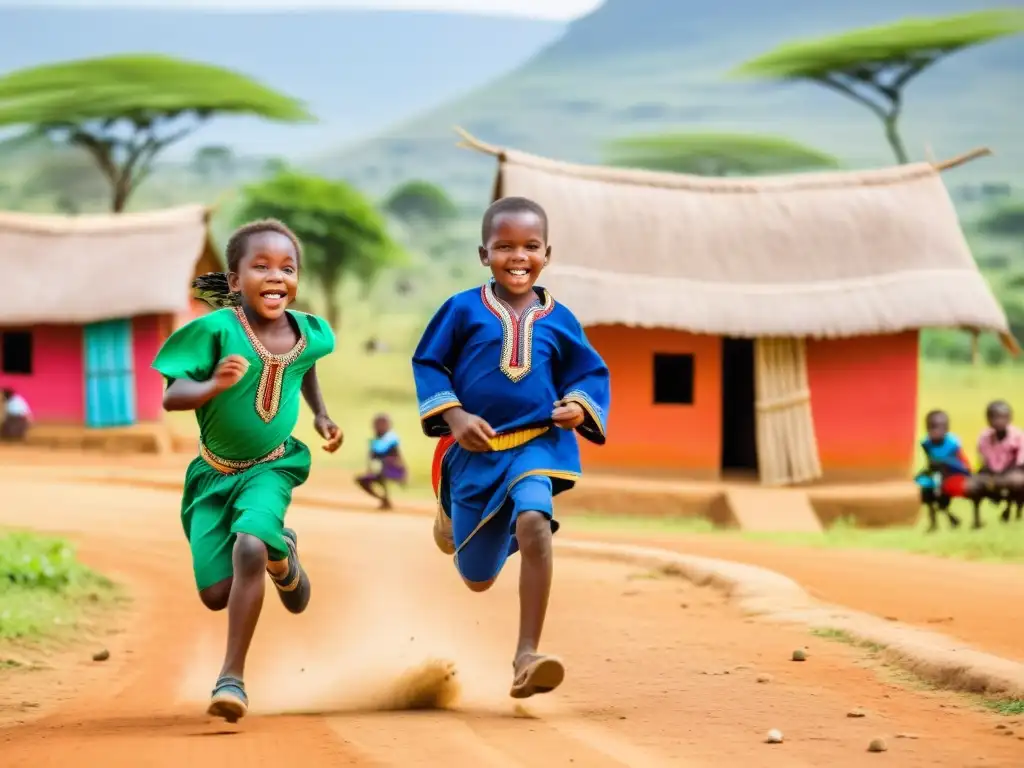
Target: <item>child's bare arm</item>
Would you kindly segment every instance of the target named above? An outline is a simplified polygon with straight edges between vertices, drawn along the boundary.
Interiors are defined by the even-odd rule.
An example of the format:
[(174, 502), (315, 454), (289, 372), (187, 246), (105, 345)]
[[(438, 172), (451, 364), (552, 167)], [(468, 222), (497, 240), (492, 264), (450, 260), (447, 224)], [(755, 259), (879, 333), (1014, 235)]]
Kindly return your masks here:
[(306, 373), (303, 378), (301, 388), (304, 399), (314, 414), (314, 426), (317, 432), (326, 442), (324, 450), (331, 453), (336, 452), (343, 442), (343, 433), (327, 414), (327, 409), (319, 383), (315, 363)]
[(166, 388), (163, 399), (163, 408), (168, 411), (181, 411), (198, 409), (215, 396), (240, 381), (247, 371), (249, 364), (245, 358), (238, 355), (231, 355), (220, 362), (211, 378), (205, 381), (194, 381), (190, 379), (176, 379)]
[(209, 380), (198, 382), (187, 379), (177, 379), (170, 384), (165, 391), (163, 398), (163, 408), (167, 411), (179, 411), (196, 410), (216, 395), (214, 378)]
[(327, 410), (319, 383), (315, 363), (306, 373), (303, 378), (301, 387), (301, 391), (305, 401), (315, 416), (326, 416)]

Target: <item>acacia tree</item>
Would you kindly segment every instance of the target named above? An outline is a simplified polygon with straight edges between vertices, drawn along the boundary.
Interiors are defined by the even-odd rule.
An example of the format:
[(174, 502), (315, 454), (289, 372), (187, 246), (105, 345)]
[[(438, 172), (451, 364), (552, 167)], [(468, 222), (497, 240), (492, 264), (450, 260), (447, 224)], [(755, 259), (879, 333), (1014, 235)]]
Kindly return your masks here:
[(607, 161), (615, 166), (707, 176), (755, 175), (838, 167), (838, 161), (832, 156), (781, 137), (740, 134), (692, 133), (628, 137), (611, 141), (606, 148)]
[(152, 172), (155, 158), (163, 149), (187, 136), (215, 115), (246, 115), (284, 122), (312, 121), (312, 117), (298, 101), (270, 89), (241, 74), (214, 66), (156, 55), (122, 55), (46, 65), (17, 71), (0, 78), (0, 127), (24, 126), (61, 144), (82, 148), (89, 153), (111, 186), (111, 210), (122, 212), (131, 195)]
[(904, 105), (904, 90), (911, 80), (931, 66), (955, 52), (1024, 31), (1024, 14), (1016, 10), (991, 10), (937, 18), (915, 18), (812, 40), (790, 42), (746, 62), (735, 70), (736, 75), (792, 81), (805, 80), (823, 85), (867, 107), (881, 120), (887, 140), (899, 164), (908, 162), (908, 156), (899, 131), (899, 121)]
[(401, 185), (389, 194), (384, 203), (384, 210), (407, 224), (414, 225), (427, 222), (439, 224), (447, 223), (458, 216), (458, 209), (442, 188), (429, 182), (421, 180), (412, 180)]
[(348, 184), (284, 169), (262, 182), (244, 187), (242, 202), (235, 218), (240, 222), (264, 218), (275, 218), (287, 223), (303, 243), (304, 259), (300, 268), (319, 282), (326, 308), (326, 318), (332, 327), (338, 328), (341, 318), (339, 293), (343, 280), (352, 277), (368, 287), (381, 270), (402, 262), (403, 254), (389, 235), (384, 217), (362, 193)]

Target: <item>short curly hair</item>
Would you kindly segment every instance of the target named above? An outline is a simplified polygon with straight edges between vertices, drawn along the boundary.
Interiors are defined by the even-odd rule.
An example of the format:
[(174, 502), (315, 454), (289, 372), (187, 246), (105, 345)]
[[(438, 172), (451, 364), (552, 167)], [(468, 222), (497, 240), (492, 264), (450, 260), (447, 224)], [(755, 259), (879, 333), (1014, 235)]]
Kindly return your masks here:
[[(250, 222), (240, 227), (230, 236), (226, 248), (225, 256), (229, 272), (237, 272), (239, 264), (246, 252), (249, 236), (272, 232), (288, 237), (295, 249), (297, 258), (301, 263), (302, 253), (301, 242), (291, 229), (281, 221), (274, 219), (264, 219)], [(203, 301), (215, 308), (240, 306), (242, 296), (230, 290), (227, 272), (218, 272), (203, 275), (195, 278), (192, 285), (194, 297)]]
[(232, 272), (236, 272), (240, 262), (246, 251), (248, 240), (251, 236), (266, 233), (275, 233), (288, 237), (295, 249), (297, 257), (301, 262), (302, 248), (300, 240), (290, 228), (279, 220), (268, 218), (247, 223), (235, 230), (228, 240), (225, 253), (228, 270)]

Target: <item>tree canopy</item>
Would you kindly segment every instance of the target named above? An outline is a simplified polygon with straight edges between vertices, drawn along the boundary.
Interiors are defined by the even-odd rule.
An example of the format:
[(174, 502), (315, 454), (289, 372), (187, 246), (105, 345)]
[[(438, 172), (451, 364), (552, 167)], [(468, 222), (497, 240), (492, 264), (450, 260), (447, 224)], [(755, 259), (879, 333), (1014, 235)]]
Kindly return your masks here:
[(866, 106), (882, 120), (888, 141), (899, 163), (908, 162), (908, 156), (898, 129), (898, 121), (903, 105), (903, 88), (916, 76), (941, 59), (960, 50), (1024, 31), (1024, 13), (1015, 9), (1001, 9), (933, 18), (910, 18), (895, 23), (856, 30), (832, 36), (790, 42), (740, 65), (733, 73), (738, 76), (791, 80), (806, 80), (826, 86)]
[[(997, 237), (1016, 238), (1024, 237), (1024, 201), (1013, 201), (1004, 204), (987, 214), (979, 223), (980, 230), (986, 234)], [(1024, 280), (1021, 280), (1017, 287), (1024, 287)]]
[(426, 222), (443, 223), (458, 217), (458, 209), (441, 187), (423, 180), (412, 180), (401, 185), (390, 193), (384, 203), (384, 209), (397, 218), (407, 223)]
[(211, 117), (224, 114), (245, 115), (286, 122), (309, 121), (313, 119), (302, 104), (239, 73), (216, 66), (158, 55), (121, 55), (51, 64), (17, 71), (0, 78), (0, 127), (23, 126), (65, 144), (80, 147), (89, 153), (112, 187), (111, 209), (122, 211), (130, 196), (152, 171), (153, 160), (164, 148), (190, 134)]
[(327, 320), (336, 328), (340, 322), (339, 290), (345, 278), (354, 278), (368, 286), (382, 269), (402, 263), (405, 256), (389, 235), (384, 217), (360, 191), (344, 182), (333, 181), (287, 169), (264, 181), (244, 187), (242, 203), (236, 215), (238, 223), (264, 218), (275, 218), (287, 223), (303, 243), (304, 259), (300, 269), (319, 282), (325, 302)]
[(708, 176), (757, 175), (838, 167), (838, 160), (833, 156), (781, 137), (743, 134), (713, 133), (685, 133), (629, 137), (609, 142), (606, 151), (608, 162), (616, 166)]

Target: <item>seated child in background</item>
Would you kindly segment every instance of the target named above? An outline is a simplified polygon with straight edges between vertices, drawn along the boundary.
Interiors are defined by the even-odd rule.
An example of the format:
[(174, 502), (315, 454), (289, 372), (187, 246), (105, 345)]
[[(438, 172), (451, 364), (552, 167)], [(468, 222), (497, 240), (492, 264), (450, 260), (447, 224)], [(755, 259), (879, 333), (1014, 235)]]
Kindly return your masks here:
[(389, 415), (380, 414), (373, 418), (372, 427), (375, 436), (370, 441), (367, 473), (357, 478), (357, 483), (366, 493), (381, 501), (380, 510), (392, 509), (387, 486), (388, 481), (404, 484), (407, 476), (407, 470), (400, 452), (398, 435), (393, 431)]
[(10, 441), (24, 440), (32, 418), (32, 413), (26, 400), (12, 389), (5, 387), (2, 391), (4, 405), (3, 416), (0, 420), (0, 439)]
[[(1012, 425), (1012, 408), (1005, 400), (997, 400), (989, 404), (986, 410), (988, 426), (979, 437), (977, 446), (982, 465), (978, 472), (981, 487), (986, 496), (995, 500), (1014, 499), (1024, 491), (1024, 432)], [(1009, 519), (1009, 505), (1003, 513), (1004, 521)]]
[(952, 527), (959, 527), (960, 521), (950, 510), (951, 499), (955, 497), (967, 497), (969, 493), (970, 465), (959, 438), (949, 432), (949, 417), (943, 410), (933, 410), (926, 415), (925, 423), (927, 434), (920, 444), (926, 456), (926, 467), (914, 479), (921, 489), (922, 503), (927, 504), (929, 509), (929, 532), (937, 529), (937, 512), (942, 511), (948, 515)]

